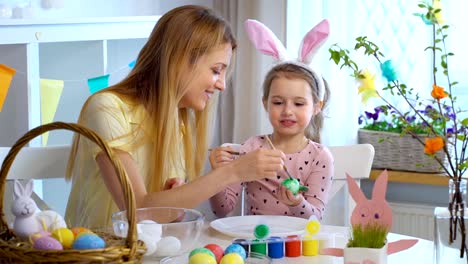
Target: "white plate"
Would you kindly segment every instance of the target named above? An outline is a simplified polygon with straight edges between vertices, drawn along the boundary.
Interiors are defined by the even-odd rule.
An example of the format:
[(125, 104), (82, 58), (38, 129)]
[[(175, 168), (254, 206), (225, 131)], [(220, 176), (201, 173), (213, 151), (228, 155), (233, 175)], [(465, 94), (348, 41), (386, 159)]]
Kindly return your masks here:
[(253, 232), (255, 227), (260, 224), (265, 224), (270, 228), (270, 232), (269, 236), (278, 236), (282, 237), (290, 235), (299, 235), (304, 233), (306, 224), (309, 221), (303, 218), (286, 216), (268, 215), (250, 215), (248, 216), (240, 216), (223, 218), (212, 221), (210, 225), (212, 228), (226, 235), (239, 238), (254, 238)]

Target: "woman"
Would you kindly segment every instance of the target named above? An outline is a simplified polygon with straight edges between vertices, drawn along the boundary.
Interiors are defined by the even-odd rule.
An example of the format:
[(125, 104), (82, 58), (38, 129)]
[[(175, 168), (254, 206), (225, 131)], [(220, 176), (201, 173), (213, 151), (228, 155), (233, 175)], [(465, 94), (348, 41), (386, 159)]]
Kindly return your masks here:
[[(244, 156), (227, 166), (212, 171), (200, 178), (207, 152), (209, 124), (214, 101), (209, 99), (218, 91), (223, 91), (232, 55), (236, 48), (236, 41), (227, 22), (205, 7), (195, 6), (183, 6), (172, 10), (160, 18), (148, 40), (138, 56), (135, 67), (123, 81), (90, 97), (84, 105), (79, 118), (79, 123), (94, 130), (104, 138), (115, 151), (127, 172), (135, 195), (137, 207), (164, 206), (194, 208), (230, 184), (276, 176), (282, 167), (284, 155), (281, 151), (269, 150), (259, 150)], [(66, 221), (73, 226), (102, 227), (111, 224), (111, 214), (125, 209), (124, 198), (118, 178), (108, 157), (92, 142), (77, 135), (74, 140), (69, 167), (69, 176), (72, 180), (72, 189), (66, 210)]]

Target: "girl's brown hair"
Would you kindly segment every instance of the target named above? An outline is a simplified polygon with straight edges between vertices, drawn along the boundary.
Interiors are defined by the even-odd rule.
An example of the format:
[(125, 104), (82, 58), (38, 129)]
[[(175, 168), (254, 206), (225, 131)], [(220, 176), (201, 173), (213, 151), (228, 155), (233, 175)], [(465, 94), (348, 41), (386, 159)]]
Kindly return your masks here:
[(328, 103), (330, 92), (328, 84), (323, 78), (324, 86), (324, 95), (322, 100), (319, 99), (318, 83), (310, 69), (300, 65), (292, 63), (282, 63), (273, 67), (266, 75), (263, 85), (263, 95), (262, 100), (264, 101), (268, 100), (269, 95), (272, 82), (277, 78), (283, 77), (289, 79), (301, 79), (307, 82), (311, 88), (314, 105), (322, 101), (322, 109), (317, 115), (313, 115), (308, 125), (305, 130), (305, 136), (314, 141), (320, 143), (321, 139), (320, 132), (323, 126), (324, 114), (324, 110)]
[[(223, 44), (231, 44), (233, 52), (236, 48), (237, 43), (229, 24), (222, 18), (209, 9), (201, 6), (188, 5), (173, 9), (160, 18), (146, 43), (138, 55), (135, 66), (126, 78), (119, 83), (100, 92), (112, 92), (131, 105), (143, 105), (148, 114), (141, 126), (145, 127), (145, 135), (141, 143), (153, 143), (151, 158), (148, 162), (151, 173), (148, 191), (156, 191), (161, 190), (167, 177), (174, 168), (185, 168), (186, 175), (179, 175), (190, 180), (201, 174), (207, 151), (210, 117), (212, 117), (213, 105), (216, 101), (212, 100), (203, 111), (195, 111), (191, 109), (178, 107), (179, 102), (185, 93), (191, 79), (186, 76), (193, 76), (199, 58)], [(75, 137), (71, 159), (75, 157), (79, 139)], [(182, 145), (184, 157), (180, 157), (181, 151)], [(69, 166), (69, 173), (73, 166), (72, 162)], [(135, 148), (141, 144), (134, 143)]]

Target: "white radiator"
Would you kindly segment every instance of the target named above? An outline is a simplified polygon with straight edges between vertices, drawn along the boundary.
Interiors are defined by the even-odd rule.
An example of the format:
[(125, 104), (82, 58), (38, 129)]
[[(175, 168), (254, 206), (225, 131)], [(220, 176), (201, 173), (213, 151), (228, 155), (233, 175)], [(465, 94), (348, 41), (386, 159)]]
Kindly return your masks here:
[(406, 235), (417, 237), (433, 241), (434, 231), (434, 206), (430, 206), (417, 204), (395, 203), (389, 203), (393, 211), (393, 224), (391, 232)]

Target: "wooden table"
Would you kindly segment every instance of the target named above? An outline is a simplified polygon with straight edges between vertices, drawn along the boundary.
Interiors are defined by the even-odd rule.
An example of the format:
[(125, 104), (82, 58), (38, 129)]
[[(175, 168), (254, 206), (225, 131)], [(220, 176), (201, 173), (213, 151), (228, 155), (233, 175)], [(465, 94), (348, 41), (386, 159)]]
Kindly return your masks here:
[[(388, 264), (422, 263), (427, 264), (433, 263), (433, 242), (428, 240), (419, 239), (418, 243), (410, 249), (388, 256)], [(271, 262), (274, 264), (300, 264), (304, 263), (311, 264), (343, 264), (343, 258), (318, 255), (320, 256), (307, 257), (303, 256), (295, 258), (289, 258), (275, 259)], [(204, 226), (198, 243), (200, 247), (210, 243), (218, 244), (224, 248), (231, 244), (233, 237), (227, 236), (213, 229), (209, 226), (209, 222), (206, 222)], [(347, 241), (348, 233), (348, 228), (339, 226), (327, 226), (325, 225), (321, 227), (321, 232), (335, 234), (335, 247), (343, 247)], [(388, 241), (391, 242), (401, 239), (410, 239), (415, 238), (408, 236), (390, 233), (388, 237)], [(148, 259), (143, 262), (147, 264), (151, 263), (156, 264), (160, 261)]]

